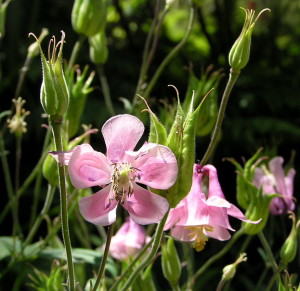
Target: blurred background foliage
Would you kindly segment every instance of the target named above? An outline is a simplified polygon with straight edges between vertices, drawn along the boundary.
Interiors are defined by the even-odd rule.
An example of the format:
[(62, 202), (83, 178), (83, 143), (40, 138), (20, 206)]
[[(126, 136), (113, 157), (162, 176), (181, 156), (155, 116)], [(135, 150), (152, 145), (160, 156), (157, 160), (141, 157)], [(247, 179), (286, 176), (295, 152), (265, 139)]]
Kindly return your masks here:
[[(177, 87), (182, 101), (188, 90), (189, 77), (192, 70), (195, 77), (200, 79), (209, 66), (212, 70), (222, 72), (216, 92), (216, 99), (220, 100), (227, 79), (229, 67), (227, 60), (228, 53), (243, 26), (244, 14), (240, 7), (251, 8), (257, 11), (267, 7), (271, 9), (271, 13), (264, 13), (256, 26), (252, 39), (250, 60), (247, 66), (242, 72), (231, 95), (224, 120), (222, 137), (214, 156), (213, 163), (218, 167), (221, 183), (229, 201), (234, 202), (235, 196), (235, 177), (234, 168), (230, 163), (221, 161), (225, 157), (233, 157), (240, 161), (242, 156), (248, 158), (262, 145), (269, 153), (281, 155), (288, 161), (294, 151), (298, 152), (300, 143), (300, 69), (300, 0), (259, 0), (255, 1), (229, 0), (194, 0), (195, 16), (192, 31), (186, 44), (166, 67), (152, 91), (148, 99), (150, 107), (164, 119), (166, 112), (171, 112), (176, 95), (174, 90), (167, 86), (171, 84)], [(50, 33), (43, 45), (45, 53), (51, 34), (59, 38), (61, 29), (66, 33), (66, 43), (64, 47), (64, 58), (68, 60), (78, 36), (72, 29), (71, 22), (72, 1), (28, 0), (14, 0), (8, 5), (5, 36), (1, 41), (0, 60), (0, 112), (10, 109), (20, 71), (27, 55), (27, 47), (35, 41), (27, 35), (31, 32), (38, 35), (43, 28), (48, 28)], [(108, 12), (106, 32), (109, 54), (105, 69), (115, 111), (120, 114), (125, 112), (120, 96), (132, 101), (136, 89), (145, 41), (153, 19), (156, 1), (136, 0), (112, 0)], [(38, 56), (32, 62), (20, 95), (26, 100), (25, 108), (31, 112), (27, 119), (28, 131), (23, 138), (23, 150), (21, 179), (28, 176), (39, 157), (45, 133), (45, 129), (40, 126), (47, 121), (43, 117), (39, 97), (42, 74), (40, 60)], [(166, 55), (184, 36), (188, 22), (189, 14), (188, 0), (175, 0), (163, 23), (156, 52), (148, 74), (149, 79)], [(99, 79), (95, 77), (92, 84), (94, 89), (89, 95), (81, 122), (99, 128), (110, 115), (106, 109)], [(82, 70), (87, 63), (90, 71), (95, 70), (89, 58), (89, 49), (87, 41), (82, 48), (77, 62)], [(5, 137), (9, 161), (14, 165), (14, 138), (8, 132)], [(201, 159), (209, 140), (209, 135), (202, 136), (197, 139), (197, 159)], [(90, 137), (98, 150), (104, 149), (102, 138), (100, 134)], [(253, 270), (245, 270), (246, 266), (241, 266), (241, 272), (250, 276), (263, 269), (262, 265)], [(295, 176), (295, 196), (299, 198), (300, 180)], [(296, 153), (295, 166), (299, 174), (299, 157)], [(216, 242), (211, 248), (211, 252), (220, 247), (221, 242)], [(6, 194), (0, 196), (1, 205), (5, 205)], [(22, 199), (21, 205), (28, 206), (26, 200), (30, 193)], [(1, 228), (1, 235), (6, 235), (6, 230)], [(209, 273), (201, 284), (210, 279)], [(26, 209), (20, 216), (26, 218)], [(6, 192), (2, 184), (1, 193)], [(209, 253), (203, 252), (203, 256), (209, 256)], [(213, 279), (215, 269), (211, 269)]]

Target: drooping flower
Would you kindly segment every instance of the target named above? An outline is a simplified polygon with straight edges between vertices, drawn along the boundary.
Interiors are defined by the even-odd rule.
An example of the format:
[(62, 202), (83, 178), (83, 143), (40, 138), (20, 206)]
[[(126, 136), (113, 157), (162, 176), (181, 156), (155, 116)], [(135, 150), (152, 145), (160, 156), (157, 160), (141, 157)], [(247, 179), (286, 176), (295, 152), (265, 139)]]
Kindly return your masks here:
[[(231, 238), (230, 234), (228, 230), (234, 231), (229, 222), (228, 216), (232, 216), (246, 222), (257, 223), (260, 221), (249, 221), (238, 208), (226, 200), (222, 191), (218, 178), (216, 168), (211, 165), (201, 166), (195, 163), (194, 167), (192, 187), (188, 195), (173, 209), (171, 209), (164, 230), (171, 229), (171, 235), (178, 240), (187, 241), (195, 241), (194, 247), (197, 251), (201, 251), (204, 247), (208, 239), (207, 236), (223, 241)], [(204, 176), (208, 176), (209, 183), (206, 195), (202, 184)]]
[(294, 210), (295, 206), (293, 194), (293, 184), (294, 178), (296, 171), (291, 167), (286, 176), (283, 167), (284, 158), (278, 156), (270, 160), (268, 169), (264, 166), (255, 168), (253, 184), (258, 188), (262, 187), (264, 193), (269, 194), (279, 194), (281, 197), (276, 197), (272, 199), (270, 206), (270, 210), (272, 214), (277, 215), (283, 214), (288, 212)]
[(121, 227), (116, 234), (112, 237), (109, 251), (110, 251), (111, 256), (118, 260), (125, 260), (131, 258), (133, 258), (150, 238), (147, 239), (145, 229), (134, 221), (129, 217), (128, 217), (125, 223)]
[(146, 143), (137, 151), (132, 151), (143, 134), (144, 126), (142, 122), (134, 116), (126, 114), (116, 116), (109, 119), (102, 127), (102, 132), (105, 142), (107, 150), (107, 156), (101, 153), (96, 151), (88, 144), (79, 145), (69, 152), (59, 153), (52, 153), (59, 163), (64, 165), (68, 165), (69, 176), (73, 185), (78, 188), (83, 188), (95, 186), (103, 186), (104, 188), (93, 195), (82, 198), (79, 202), (79, 206), (81, 213), (86, 220), (97, 225), (105, 226), (113, 223), (116, 218), (116, 209), (118, 204), (122, 205), (129, 213), (130, 217), (136, 222), (140, 224), (149, 224), (159, 222), (167, 211), (169, 206), (166, 199), (147, 190), (136, 184), (136, 182), (143, 184), (155, 189), (161, 189), (165, 190), (171, 187), (176, 180), (177, 174), (177, 162), (175, 156), (168, 147), (152, 143)]

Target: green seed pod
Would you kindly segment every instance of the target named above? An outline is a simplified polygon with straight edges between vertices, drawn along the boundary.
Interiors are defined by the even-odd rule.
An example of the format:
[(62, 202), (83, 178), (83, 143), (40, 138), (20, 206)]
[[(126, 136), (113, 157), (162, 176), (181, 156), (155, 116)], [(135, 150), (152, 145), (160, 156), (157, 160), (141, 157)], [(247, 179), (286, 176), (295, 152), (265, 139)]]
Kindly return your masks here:
[(2, 4), (2, 0), (0, 0), (0, 39), (4, 37), (5, 33), (5, 26), (6, 16), (7, 8), (11, 0), (7, 0), (3, 3)]
[(251, 9), (252, 10), (242, 8), (246, 14), (244, 25), (240, 35), (233, 45), (229, 53), (229, 63), (233, 71), (240, 72), (240, 70), (244, 68), (247, 64), (249, 60), (251, 43), (251, 38), (254, 27), (260, 15), (265, 11), (270, 11), (270, 9), (263, 9), (253, 21), (254, 14), (255, 16), (255, 11)]
[[(54, 36), (50, 42), (50, 46), (53, 41), (53, 52), (51, 58), (47, 61), (40, 47), (43, 71), (43, 81), (41, 87), (40, 98), (44, 111), (48, 114), (51, 121), (56, 120), (61, 120), (63, 116), (67, 110), (69, 102), (69, 93), (62, 67), (62, 53), (65, 34), (62, 31), (62, 37), (60, 42), (56, 44)], [(56, 57), (56, 51), (59, 45), (59, 54)], [(40, 42), (36, 39), (39, 45), (40, 46)]]
[(104, 29), (106, 22), (108, 0), (75, 0), (72, 11), (71, 19), (73, 28), (78, 34), (82, 34), (86, 36), (86, 37), (90, 37), (98, 33)]
[(89, 38), (89, 43), (90, 47), (89, 48), (90, 58), (93, 63), (97, 65), (100, 65), (106, 63), (108, 56), (108, 50), (105, 31), (100, 31), (100, 33), (98, 33)]
[(167, 279), (171, 286), (176, 286), (178, 282), (181, 275), (181, 267), (179, 257), (177, 253), (177, 252), (173, 238), (169, 238), (166, 245), (162, 245), (162, 255), (161, 260), (162, 264), (162, 268), (164, 276)]
[(290, 217), (292, 219), (293, 223), (291, 231), (289, 235), (281, 248), (280, 255), (282, 262), (286, 265), (294, 260), (296, 256), (297, 252), (297, 230), (300, 224), (299, 225), (300, 219), (296, 224), (296, 218), (294, 213), (292, 211)]
[(49, 155), (48, 154), (46, 158), (44, 161), (42, 169), (43, 175), (45, 179), (46, 179), (51, 186), (56, 186), (58, 183), (58, 178), (57, 163), (53, 157)]

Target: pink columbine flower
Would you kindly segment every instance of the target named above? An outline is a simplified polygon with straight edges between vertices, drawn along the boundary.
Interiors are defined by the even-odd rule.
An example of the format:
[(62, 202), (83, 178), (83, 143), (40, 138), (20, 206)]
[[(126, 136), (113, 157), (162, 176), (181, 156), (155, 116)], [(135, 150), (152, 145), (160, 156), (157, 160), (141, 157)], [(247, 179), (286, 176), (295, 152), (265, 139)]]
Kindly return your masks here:
[(282, 196), (273, 198), (270, 205), (270, 210), (272, 214), (276, 215), (280, 215), (286, 213), (295, 209), (295, 206), (293, 194), (293, 185), (294, 177), (296, 172), (294, 168), (291, 168), (285, 177), (283, 166), (284, 159), (278, 156), (270, 160), (269, 165), (269, 170), (264, 166), (256, 168), (254, 173), (254, 177), (253, 184), (258, 188), (262, 187), (264, 193), (269, 194), (279, 194)]
[(125, 223), (121, 227), (116, 234), (112, 237), (109, 251), (110, 251), (111, 256), (118, 260), (125, 260), (134, 257), (144, 245), (148, 241), (150, 240), (150, 237), (146, 237), (146, 233), (144, 228), (138, 224), (129, 217), (128, 217)]
[(144, 131), (144, 125), (139, 119), (131, 115), (126, 114), (116, 116), (109, 119), (102, 127), (102, 132), (105, 142), (107, 150), (107, 156), (101, 153), (96, 151), (88, 144), (79, 145), (69, 152), (52, 154), (62, 165), (68, 165), (69, 176), (73, 185), (78, 188), (83, 188), (95, 186), (101, 186), (105, 188), (92, 195), (82, 198), (79, 202), (80, 212), (86, 220), (97, 225), (103, 226), (112, 224), (116, 219), (116, 209), (118, 204), (122, 205), (129, 213), (130, 217), (136, 222), (143, 225), (146, 224), (156, 223), (162, 219), (169, 207), (167, 200), (161, 196), (155, 194), (137, 184), (138, 183), (144, 184), (155, 189), (168, 189), (175, 183), (178, 171), (176, 157), (168, 147), (152, 143), (146, 143), (137, 151), (133, 151)]
[[(173, 209), (171, 209), (164, 230), (171, 229), (171, 235), (178, 240), (187, 241), (195, 241), (194, 247), (197, 251), (201, 251), (204, 247), (208, 236), (222, 241), (230, 239), (230, 234), (228, 229), (234, 231), (229, 222), (228, 216), (232, 216), (246, 222), (257, 223), (260, 221), (249, 221), (237, 207), (227, 201), (225, 198), (218, 180), (217, 171), (215, 167), (211, 165), (201, 166), (195, 163), (194, 167), (192, 187), (188, 195)], [(206, 195), (202, 183), (203, 177), (207, 175), (209, 183)]]

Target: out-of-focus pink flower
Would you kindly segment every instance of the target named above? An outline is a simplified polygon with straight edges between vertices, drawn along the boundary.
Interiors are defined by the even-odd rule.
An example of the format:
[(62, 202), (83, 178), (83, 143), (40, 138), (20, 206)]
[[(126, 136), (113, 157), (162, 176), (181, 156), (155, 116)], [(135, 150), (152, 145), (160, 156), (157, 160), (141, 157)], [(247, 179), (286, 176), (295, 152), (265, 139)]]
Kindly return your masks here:
[(137, 151), (133, 151), (144, 131), (144, 125), (139, 119), (131, 115), (126, 114), (116, 116), (109, 119), (102, 127), (102, 132), (105, 142), (107, 150), (107, 156), (101, 153), (96, 151), (88, 144), (79, 145), (69, 152), (61, 153), (52, 153), (59, 163), (64, 165), (68, 165), (69, 176), (73, 185), (78, 188), (83, 188), (95, 186), (101, 186), (105, 188), (94, 194), (83, 198), (79, 201), (79, 205), (81, 213), (86, 220), (97, 225), (105, 226), (113, 223), (116, 219), (116, 209), (118, 204), (122, 205), (129, 213), (130, 217), (136, 222), (140, 224), (149, 224), (159, 222), (167, 211), (169, 206), (167, 200), (161, 196), (155, 194), (137, 185), (136, 182), (143, 184), (155, 189), (168, 189), (175, 183), (178, 171), (176, 157), (168, 147), (152, 143), (146, 143)]
[(254, 173), (254, 177), (253, 184), (258, 188), (262, 187), (264, 193), (269, 194), (279, 194), (282, 196), (273, 198), (270, 205), (270, 210), (272, 214), (277, 215), (283, 214), (288, 212), (294, 210), (295, 206), (293, 195), (293, 187), (294, 177), (296, 172), (295, 169), (291, 168), (285, 177), (283, 166), (284, 159), (278, 156), (270, 160), (269, 165), (269, 170), (264, 166), (256, 168)]
[[(227, 201), (225, 198), (218, 180), (217, 171), (215, 167), (211, 165), (202, 166), (195, 164), (194, 167), (192, 187), (188, 195), (173, 209), (171, 209), (164, 230), (171, 229), (171, 235), (175, 238), (184, 241), (195, 241), (194, 246), (198, 252), (203, 249), (207, 240), (207, 236), (223, 241), (231, 238), (228, 229), (234, 231), (229, 222), (228, 216), (232, 216), (246, 222), (257, 223), (260, 221), (249, 221), (237, 207)], [(206, 195), (202, 184), (204, 176), (208, 176), (208, 187)]]
[(144, 245), (151, 238), (146, 237), (146, 233), (144, 228), (135, 222), (129, 217), (128, 218), (115, 235), (112, 237), (110, 247), (110, 253), (114, 258), (118, 260), (122, 260), (134, 257)]

